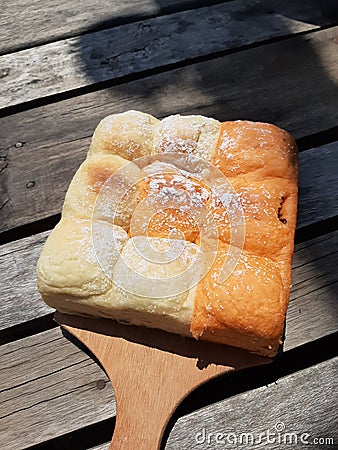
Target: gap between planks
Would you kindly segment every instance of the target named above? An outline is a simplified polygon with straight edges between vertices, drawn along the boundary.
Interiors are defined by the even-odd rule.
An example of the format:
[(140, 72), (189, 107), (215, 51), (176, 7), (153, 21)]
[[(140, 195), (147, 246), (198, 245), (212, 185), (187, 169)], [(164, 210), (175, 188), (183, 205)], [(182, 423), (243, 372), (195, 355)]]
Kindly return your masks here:
[[(0, 296), (2, 300), (0, 323), (0, 330), (44, 316), (52, 311), (42, 302), (36, 288), (36, 278), (35, 269), (38, 257), (49, 231), (38, 234), (0, 246), (0, 265), (2, 274), (2, 282), (0, 286)], [(297, 229), (338, 215), (338, 194), (336, 173), (338, 169), (338, 142), (300, 153), (299, 200)], [(22, 308), (23, 299), (25, 299), (25, 307)]]
[(255, 0), (249, 3), (238, 0), (230, 2), (177, 13), (88, 34), (1, 56), (0, 63), (2, 78), (0, 86), (1, 109), (22, 103), (70, 91), (94, 84), (182, 62), (276, 38), (318, 29), (322, 26), (333, 25), (338, 18), (324, 15), (321, 8), (311, 8), (309, 0), (302, 0), (302, 14), (298, 13), (296, 19), (291, 16), (295, 14), (293, 0), (287, 0), (281, 7), (266, 0)]
[[(287, 331), (285, 348), (289, 349), (337, 330), (338, 316), (335, 291), (337, 287), (337, 274), (335, 268), (338, 243), (338, 231), (295, 245), (293, 264), (293, 284), (287, 318)], [(2, 247), (8, 255), (1, 258), (1, 264), (4, 268), (4, 274), (0, 291), (2, 303), (1, 329), (6, 330), (12, 326), (45, 316), (53, 311), (42, 300), (37, 290), (35, 270), (37, 260), (48, 232), (47, 232)], [(316, 322), (313, 321), (312, 317), (316, 317)]]
[[(65, 193), (72, 176), (84, 157), (90, 141), (90, 136), (99, 120), (109, 113), (115, 113), (130, 109), (138, 109), (162, 117), (172, 113), (192, 113), (213, 116), (221, 120), (231, 120), (241, 118), (271, 122), (289, 130), (297, 138), (335, 127), (338, 119), (338, 51), (333, 39), (338, 28), (307, 35), (307, 40), (295, 38), (219, 58), (210, 63), (201, 63), (76, 98), (76, 107), (73, 98), (9, 116), (0, 120), (0, 154), (3, 167), (0, 178), (1, 187), (0, 207), (1, 226), (2, 231), (56, 214), (60, 211)], [(309, 92), (321, 101), (313, 102), (309, 97)]]
[[(198, 427), (204, 428), (207, 422), (213, 429), (215, 425), (214, 409), (216, 409), (218, 432), (221, 425), (223, 430), (237, 434), (266, 432), (266, 425), (273, 421), (272, 412), (279, 415), (272, 424), (272, 433), (277, 420), (284, 423), (286, 432), (296, 432), (300, 434), (311, 430), (313, 439), (315, 432), (320, 436), (334, 434), (337, 427), (332, 417), (337, 399), (337, 395), (330, 395), (338, 369), (338, 360), (329, 355), (328, 360), (304, 369), (300, 372), (296, 372), (297, 368), (292, 361), (298, 356), (294, 353), (292, 358), (288, 360), (287, 365), (293, 365), (293, 370), (277, 370), (281, 365), (287, 362), (279, 360), (275, 367), (269, 366), (264, 367), (264, 372), (259, 370), (248, 372), (234, 373), (227, 377), (228, 384), (224, 379), (215, 380), (198, 389), (183, 402), (173, 416), (167, 428), (161, 449), (172, 449), (190, 448), (196, 441), (196, 435), (200, 432), (200, 442), (203, 437), (203, 431), (194, 429)], [(88, 426), (45, 442), (41, 449), (56, 448), (72, 448), (81, 446), (93, 450), (108, 450), (109, 442), (114, 425), (114, 418), (109, 418), (94, 425)], [(220, 401), (217, 405), (212, 400), (206, 405), (200, 402), (201, 397), (209, 398), (211, 392), (217, 390)], [(258, 385), (266, 384), (265, 388), (254, 386), (249, 380), (253, 375), (262, 382)], [(264, 416), (255, 413), (253, 409), (257, 408), (257, 402), (264, 412)], [(319, 408), (321, 418), (327, 416), (328, 420), (317, 420)], [(264, 442), (255, 448), (266, 449)], [(190, 439), (186, 433), (187, 428), (191, 435)], [(96, 443), (104, 441), (104, 443), (91, 447)], [(319, 393), (320, 408), (317, 407)], [(294, 396), (288, 395), (291, 389)], [(301, 400), (303, 406), (298, 408)], [(327, 394), (331, 400), (325, 399)], [(310, 417), (313, 411), (315, 417)], [(243, 423), (243, 417), (248, 419)], [(275, 371), (279, 374), (276, 379)], [(324, 396), (322, 390), (324, 385)], [(207, 416), (208, 421), (204, 422)]]
[[(28, 151), (24, 158), (17, 152), (13, 156), (8, 158), (9, 164), (0, 176), (0, 184), (3, 188), (0, 195), (5, 203), (0, 212), (0, 233), (18, 226), (28, 224), (60, 213), (66, 192), (73, 176), (85, 154), (81, 155), (77, 153), (62, 151), (60, 144), (59, 154), (53, 157), (54, 147), (48, 156), (47, 148), (37, 152)], [(338, 194), (336, 173), (338, 169), (338, 141), (300, 153), (299, 202), (298, 227), (304, 227), (312, 224), (338, 215)], [(325, 206), (323, 196), (325, 192)]]
[[(276, 449), (299, 448), (307, 448), (308, 445), (302, 445), (301, 436), (310, 443), (314, 444), (314, 438), (326, 437), (331, 439), (324, 448), (333, 448), (333, 444), (337, 444), (337, 418), (336, 409), (338, 398), (338, 394), (335, 388), (338, 371), (338, 358), (333, 358), (317, 365), (281, 378), (265, 386), (228, 398), (178, 419), (168, 438), (165, 448), (169, 450), (200, 448), (204, 450), (212, 450), (216, 448), (229, 449), (238, 448), (267, 449), (267, 430), (271, 432), (269, 449)], [(248, 433), (253, 435), (253, 441), (244, 442), (241, 446), (239, 439), (241, 433)], [(293, 433), (291, 446), (287, 433)], [(219, 445), (216, 439), (217, 433), (221, 434)], [(278, 441), (278, 430), (282, 440)], [(234, 435), (238, 442), (233, 442)], [(295, 434), (299, 439), (295, 442)], [(208, 440), (208, 433), (212, 438)], [(277, 439), (273, 443), (273, 436)]]
[[(79, 428), (79, 422), (82, 427), (110, 417), (114, 414), (113, 393), (107, 379), (101, 370), (86, 354), (62, 337), (60, 329), (53, 329), (0, 347), (1, 381), (1, 388), (6, 390), (1, 394), (1, 409), (8, 417), (0, 422), (0, 430), (11, 430), (9, 435), (4, 431), (4, 439), (15, 439), (17, 444), (16, 448), (20, 448), (23, 442), (27, 445), (33, 445)], [(293, 286), (287, 318), (285, 349), (290, 350), (307, 342), (312, 342), (337, 331), (337, 317), (336, 294), (337, 280), (336, 264), (338, 248), (338, 231), (337, 231), (297, 245), (293, 263)], [(19, 305), (12, 305), (13, 312), (27, 308), (21, 300)], [(27, 286), (23, 286), (18, 298), (27, 298)], [(24, 248), (26, 256), (22, 259), (27, 266), (32, 264), (28, 257), (30, 253)], [(16, 242), (16, 255), (22, 247), (23, 242)], [(45, 238), (40, 236), (40, 246)], [(25, 427), (20, 427), (18, 423), (25, 423)]]
[[(35, 338), (35, 342), (28, 346), (22, 345), (20, 349), (25, 352), (16, 366), (6, 371), (10, 375), (19, 370), (26, 373), (26, 384), (17, 387), (13, 382), (12, 388), (0, 394), (2, 409), (8, 416), (0, 420), (0, 433), (2, 445), (7, 449), (14, 443), (18, 449), (60, 437), (65, 434), (110, 418), (115, 414), (115, 407), (112, 387), (101, 370), (90, 360), (65, 367), (68, 361), (80, 359), (83, 354), (68, 342), (68, 348), (77, 351), (72, 354), (64, 347), (59, 363), (59, 370), (48, 374), (48, 361), (51, 348), (61, 354), (57, 339), (52, 340), (49, 331), (42, 334), (50, 344), (45, 346)], [(228, 401), (235, 401), (237, 405), (241, 405), (242, 392), (249, 389), (251, 393), (258, 392), (257, 397), (261, 397), (263, 389), (271, 400), (270, 406), (276, 407), (281, 404), (275, 401), (275, 396), (266, 390), (282, 381), (281, 376), (292, 373), (291, 377), (300, 376), (305, 372), (319, 366), (330, 378), (330, 388), (332, 393), (337, 365), (332, 366), (330, 361), (319, 362), (332, 357), (332, 350), (325, 348), (324, 356), (311, 356), (304, 360), (304, 352), (312, 350), (313, 354), (318, 354), (318, 344), (311, 342), (311, 347), (288, 352), (279, 360), (263, 368), (255, 368), (234, 373), (227, 378), (213, 380), (207, 386), (203, 386), (187, 400), (188, 404), (182, 406), (174, 417), (174, 422), (181, 416), (198, 409), (194, 414), (198, 421), (198, 415), (212, 414), (214, 408), (219, 411), (227, 407)], [(290, 398), (301, 397), (299, 390), (304, 391), (308, 385), (305, 378), (297, 390), (292, 390), (293, 394)], [(220, 422), (218, 417), (216, 423), (228, 423), (228, 413)], [(333, 341), (327, 340), (320, 345), (327, 344), (332, 347)], [(299, 363), (302, 349), (304, 362)], [(32, 379), (36, 374), (43, 371), (43, 375)], [(319, 384), (323, 379), (323, 372), (318, 378)], [(258, 387), (268, 383), (272, 383), (262, 388)], [(206, 423), (213, 423), (212, 417)], [(19, 425), (25, 422), (25, 428)], [(30, 338), (23, 343), (27, 345)], [(240, 395), (232, 397), (236, 392)], [(313, 368), (305, 369), (314, 364)], [(238, 420), (242, 419), (241, 413)], [(327, 398), (324, 403), (328, 404)]]

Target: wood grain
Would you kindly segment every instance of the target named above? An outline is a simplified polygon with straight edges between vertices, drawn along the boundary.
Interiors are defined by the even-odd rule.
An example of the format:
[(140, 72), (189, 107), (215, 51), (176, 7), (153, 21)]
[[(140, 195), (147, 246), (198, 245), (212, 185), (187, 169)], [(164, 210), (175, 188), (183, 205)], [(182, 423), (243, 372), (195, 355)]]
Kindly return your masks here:
[[(78, 161), (73, 160), (74, 155), (64, 153), (53, 157), (43, 165), (41, 161), (38, 167), (33, 167), (29, 160), (25, 160), (19, 167), (15, 166), (15, 161), (8, 158), (8, 166), (0, 175), (0, 181), (3, 180), (6, 185), (4, 191), (10, 200), (0, 210), (0, 231), (4, 231), (16, 225), (23, 225), (31, 222), (36, 218), (44, 218), (54, 214), (60, 213), (67, 188), (77, 167), (71, 168), (75, 164), (79, 165)], [(338, 192), (336, 175), (338, 168), (338, 141), (300, 153), (299, 199), (298, 228), (313, 224), (319, 221), (333, 217), (338, 214)], [(34, 181), (37, 177), (41, 178)]]
[[(289, 349), (331, 333), (337, 331), (338, 313), (336, 298), (337, 280), (336, 263), (338, 248), (338, 231), (308, 241), (304, 243), (296, 245), (293, 266), (293, 285), (287, 319), (287, 329), (285, 347)], [(0, 286), (0, 296), (2, 300), (2, 313), (0, 319), (0, 330), (52, 313), (52, 309), (43, 303), (37, 291), (35, 269), (37, 260), (48, 232), (46, 232), (0, 247), (0, 266), (2, 273), (2, 282)], [(314, 322), (313, 317), (318, 318)]]
[[(11, 115), (0, 122), (0, 229), (6, 230), (59, 212), (67, 185), (86, 152), (91, 135), (98, 121), (107, 114), (131, 108), (144, 110), (160, 117), (173, 113), (199, 113), (223, 119), (245, 118), (274, 122), (301, 137), (324, 131), (337, 125), (338, 81), (337, 32), (336, 28), (289, 39), (254, 49), (250, 49), (121, 85)], [(115, 414), (115, 402), (111, 386), (105, 373), (88, 356), (62, 337), (59, 330), (54, 329), (0, 347), (0, 435), (1, 449), (26, 448), (109, 418)], [(268, 428), (273, 432), (276, 422), (284, 421), (287, 432), (311, 433), (311, 437), (335, 435), (337, 428), (337, 396), (335, 386), (338, 373), (337, 358), (279, 379), (276, 383), (218, 402), (179, 420), (170, 434), (166, 449), (200, 448), (195, 436), (204, 429), (209, 433), (226, 432), (262, 432)], [(142, 18), (197, 6), (206, 3), (190, 0), (158, 0), (104, 1), (94, 5), (86, 0), (79, 3), (61, 1), (57, 3), (18, 0), (15, 4), (3, 5), (0, 21), (0, 54), (72, 36)], [(293, 286), (287, 320), (285, 350), (291, 349), (336, 331), (338, 322), (336, 265), (338, 248), (338, 236), (336, 231), (296, 246), (293, 268)], [(38, 299), (34, 278), (36, 260), (48, 232), (0, 247), (0, 269), (2, 274), (0, 288), (1, 308), (6, 312), (0, 318), (0, 329), (45, 315), (51, 310)], [(307, 208), (300, 211), (299, 224), (309, 225), (337, 214), (337, 143), (319, 148), (302, 163), (300, 198), (306, 198)], [(285, 3), (285, 13), (279, 1), (280, 23), (275, 13), (267, 26), (276, 25), (276, 37), (285, 24), (292, 34), (304, 26), (313, 29), (336, 20), (334, 16), (322, 16), (316, 0)], [(259, 22), (267, 10), (251, 10), (250, 5), (270, 5), (271, 9), (277, 8), (275, 1), (265, 2), (241, 1), (245, 8), (245, 21)], [(102, 58), (96, 56), (82, 68), (97, 73), (91, 76), (91, 84), (108, 71), (96, 69)], [(198, 41), (189, 52), (179, 54), (179, 62), (194, 55), (203, 56), (203, 45)], [(164, 65), (153, 51), (153, 58), (138, 65), (136, 70)], [(8, 67), (0, 65), (0, 83), (5, 83), (13, 73)], [(128, 54), (128, 45), (122, 52), (124, 73), (128, 75), (128, 57), (139, 53)], [(81, 39), (88, 54), (94, 45), (88, 34)], [(167, 43), (165, 61), (174, 62)], [(93, 35), (112, 37), (115, 29)], [(63, 83), (55, 81), (55, 71), (50, 80), (58, 90)], [(144, 40), (156, 35), (153, 30), (146, 30)], [(201, 447), (215, 449), (215, 443), (204, 442)], [(196, 26), (195, 18), (187, 17), (188, 26)], [(265, 443), (249, 448), (267, 448)], [(109, 445), (104, 444), (95, 449), (107, 449)], [(131, 30), (135, 24), (119, 28)], [(240, 26), (242, 18), (234, 17)], [(277, 444), (268, 448), (284, 448)], [(220, 448), (235, 448), (232, 444)]]
[[(296, 138), (307, 136), (336, 126), (338, 118), (338, 90), (335, 80), (338, 80), (338, 58), (337, 45), (334, 41), (338, 28), (334, 28), (248, 50), (150, 77), (93, 93), (74, 98), (9, 116), (0, 120), (0, 156), (6, 165), (0, 174), (3, 190), (0, 227), (4, 230), (47, 217), (60, 211), (66, 189), (75, 171), (85, 156), (95, 126), (105, 115), (131, 109), (139, 109), (159, 117), (174, 113), (211, 115), (221, 120), (247, 119), (271, 122), (289, 130)], [(308, 91), (319, 101), (310, 102)]]
[[(42, 302), (36, 288), (36, 280), (35, 269), (37, 261), (49, 232), (44, 232), (27, 238), (9, 243), (0, 247), (0, 267), (2, 275), (2, 282), (0, 286), (0, 296), (2, 300), (0, 323), (0, 330), (46, 315), (53, 310)], [(338, 194), (336, 173), (338, 169), (338, 151), (337, 142), (300, 153), (299, 210), (297, 227), (299, 228), (337, 215)], [(299, 285), (294, 285), (291, 298), (299, 298), (304, 305), (308, 305), (307, 309), (302, 309), (309, 315), (318, 313), (313, 306), (318, 304), (325, 311), (325, 304), (330, 309), (334, 300), (331, 296), (335, 286), (332, 282), (336, 280), (334, 270), (335, 264), (329, 252), (336, 253), (335, 235), (328, 234), (330, 244), (326, 245), (326, 237), (320, 238), (296, 246), (295, 258), (301, 258), (299, 270), (298, 263), (294, 261), (294, 277), (300, 277)], [(293, 323), (293, 327), (303, 327), (308, 331), (296, 334), (298, 340), (302, 336), (309, 340), (314, 332), (316, 336), (316, 330), (313, 326), (312, 320), (301, 320), (298, 326), (298, 311), (295, 305), (292, 315), (288, 319), (288, 323)], [(329, 332), (335, 329), (334, 322), (335, 318), (329, 314), (318, 329), (318, 333), (322, 333), (322, 326)], [(327, 259), (324, 273), (322, 277), (314, 276), (314, 272), (323, 266), (317, 264), (318, 254)], [(317, 303), (312, 301), (313, 296), (312, 291), (317, 291), (323, 300)], [(302, 282), (303, 263), (306, 265), (305, 279), (306, 283), (310, 283), (310, 290)], [(309, 280), (306, 276), (312, 263), (313, 267)]]
[(163, 433), (170, 417), (178, 405), (191, 391), (204, 382), (216, 376), (233, 370), (270, 363), (270, 359), (248, 354), (247, 352), (217, 344), (188, 339), (161, 331), (123, 325), (111, 321), (72, 316), (56, 312), (55, 317), (59, 324), (82, 342), (100, 361), (113, 385), (117, 405), (116, 424), (110, 450), (135, 450), (155, 450), (160, 448)]
[[(35, 267), (44, 242), (50, 232), (44, 232), (27, 238), (9, 243), (0, 247), (0, 267), (2, 274), (2, 282), (0, 286), (0, 296), (2, 300), (2, 313), (0, 319), (0, 330), (50, 313), (51, 309), (41, 301), (36, 289)], [(338, 170), (338, 143), (333, 143), (300, 153), (299, 202), (299, 207), (297, 227), (300, 228), (334, 216), (338, 214), (338, 194), (336, 174)], [(308, 255), (304, 254), (304, 260), (311, 260), (311, 251)], [(21, 307), (23, 297), (25, 302), (25, 308)], [(332, 322), (328, 321), (328, 327), (330, 327)], [(305, 246), (311, 246), (311, 241)]]
[[(301, 442), (301, 436), (310, 443), (314, 444), (314, 439), (321, 437), (331, 438), (331, 446), (327, 440), (326, 445), (314, 445), (319, 448), (335, 448), (333, 443), (337, 444), (337, 414), (336, 409), (338, 398), (337, 392), (334, 388), (338, 374), (338, 358), (334, 358), (317, 365), (279, 379), (274, 383), (247, 392), (209, 406), (179, 419), (171, 432), (166, 446), (167, 450), (202, 448), (206, 450), (225, 449), (265, 449), (274, 450), (294, 448), (303, 449), (311, 447)], [(244, 436), (241, 446), (240, 439), (240, 433), (252, 433), (254, 440), (246, 441)], [(270, 442), (266, 439), (266, 430), (271, 431)], [(295, 435), (289, 436), (285, 433), (295, 433), (299, 440), (295, 444)], [(279, 442), (276, 427), (282, 429)], [(259, 442), (259, 436), (262, 432), (265, 439)], [(223, 435), (218, 435), (219, 443), (217, 443), (217, 432)]]
[(63, 0), (56, 3), (50, 0), (33, 0), (28, 3), (24, 0), (17, 0), (12, 6), (6, 1), (2, 6), (2, 13), (0, 19), (0, 54), (43, 44), (49, 42), (105, 27), (186, 8), (192, 8), (204, 3), (203, 1), (189, 0), (162, 0), (158, 1), (148, 0), (131, 0), (127, 2), (120, 0), (102, 0), (93, 7), (93, 3), (89, 0), (83, 0), (79, 2), (70, 2)]
[(52, 309), (40, 301), (36, 285), (36, 264), (44, 243), (49, 233), (49, 231), (22, 239), (0, 247), (0, 264), (1, 280), (0, 289), (1, 307), (0, 330), (40, 317), (52, 312)]
[[(319, 28), (318, 22), (326, 26), (334, 23), (334, 16), (324, 18), (320, 7), (310, 9), (308, 0), (302, 0), (302, 15), (298, 14), (297, 19), (292, 18), (295, 3), (290, 0), (284, 2), (282, 17), (279, 6), (265, 0), (257, 0), (246, 2), (237, 0), (226, 3), (177, 13), (87, 34), (10, 54), (0, 56), (0, 67), (7, 69), (0, 85), (1, 107), (6, 107), (32, 100), (76, 89), (96, 83), (118, 78), (132, 74), (230, 49), (238, 48), (268, 39), (294, 34)], [(317, 20), (313, 23), (315, 14)]]
[(338, 230), (309, 241), (296, 245), (293, 259), (292, 272), (292, 286), (286, 322), (286, 337), (283, 350), (289, 350), (295, 347), (320, 338), (325, 335), (338, 330), (338, 306), (337, 302), (338, 282), (337, 272)]
[[(0, 347), (1, 375), (1, 384), (5, 390), (0, 393), (0, 435), (3, 449), (22, 448), (49, 440), (98, 421), (107, 419), (115, 414), (115, 405), (111, 385), (103, 371), (88, 356), (62, 337), (58, 328)], [(263, 424), (273, 427), (278, 419), (284, 420), (289, 431), (305, 422), (309, 428), (303, 431), (326, 431), (318, 425), (331, 424), (334, 416), (331, 406), (337, 374), (337, 366), (326, 362), (310, 369), (313, 373), (317, 384), (315, 390), (312, 378), (308, 376), (308, 369), (291, 375), (294, 384), (287, 383), (284, 388), (283, 379), (276, 381), (277, 385), (272, 384), (211, 405), (191, 415), (179, 419), (171, 433), (166, 448), (195, 448), (194, 435), (205, 426), (210, 426), (211, 432), (218, 427), (222, 427), (222, 432), (242, 430), (249, 422), (252, 428), (246, 431), (259, 431)], [(307, 421), (302, 421), (303, 414), (307, 414)], [(105, 383), (104, 390), (97, 389)], [(322, 409), (326, 403), (328, 410)]]
[(54, 329), (0, 347), (1, 372), (0, 377), (0, 440), (2, 449), (24, 448), (54, 438), (83, 426), (95, 423), (99, 420), (108, 418), (115, 414), (115, 405), (113, 391), (107, 377), (100, 367), (82, 351), (65, 339), (59, 329)]
[[(317, 437), (328, 439), (320, 447), (329, 449), (334, 448), (337, 440), (337, 417), (336, 413), (337, 395), (336, 390), (331, 391), (338, 373), (338, 359), (335, 358), (288, 376), (283, 377), (264, 387), (246, 392), (194, 413), (180, 418), (176, 423), (165, 446), (166, 450), (206, 448), (214, 449), (219, 448), (233, 448), (237, 436), (236, 448), (244, 450), (248, 448), (266, 449), (266, 443), (253, 443), (251, 439), (251, 433), (258, 438), (259, 433), (266, 433), (267, 428), (272, 433), (277, 433), (275, 426), (278, 422), (280, 427), (285, 426), (285, 433), (297, 433), (298, 443), (293, 445), (296, 436), (281, 433), (281, 442), (270, 443), (268, 449), (279, 450), (289, 448), (299, 448), (307, 449), (309, 445), (302, 445), (301, 438), (308, 439), (304, 433), (309, 433), (309, 443)], [(230, 436), (230, 442), (226, 445), (221, 442), (216, 446), (216, 432), (223, 433), (235, 433)], [(109, 443), (105, 443), (90, 450), (108, 450)], [(241, 433), (245, 433), (242, 438), (243, 446), (239, 441)], [(210, 444), (206, 441), (210, 432)], [(226, 437), (218, 436), (222, 440)]]
[[(299, 192), (299, 200), (298, 223), (299, 227), (306, 226), (334, 216), (338, 214), (338, 181), (337, 177), (338, 167), (338, 142), (334, 142), (312, 150), (300, 153)], [(324, 209), (331, 212), (328, 214), (324, 213)], [(322, 205), (320, 208), (317, 206)]]

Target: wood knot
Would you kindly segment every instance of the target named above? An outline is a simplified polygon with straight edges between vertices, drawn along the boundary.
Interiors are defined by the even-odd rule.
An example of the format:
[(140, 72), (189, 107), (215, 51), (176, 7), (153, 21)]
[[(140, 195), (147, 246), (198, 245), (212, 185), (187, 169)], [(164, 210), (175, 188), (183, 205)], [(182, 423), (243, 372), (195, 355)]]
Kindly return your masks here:
[(3, 78), (9, 75), (10, 71), (10, 69), (9, 68), (5, 68), (1, 69), (0, 67), (0, 78)]
[(106, 384), (107, 383), (103, 380), (98, 380), (96, 384), (97, 389), (99, 390), (103, 390), (105, 388)]
[(137, 32), (139, 33), (148, 32), (151, 30), (151, 25), (146, 23), (140, 23), (137, 28)]

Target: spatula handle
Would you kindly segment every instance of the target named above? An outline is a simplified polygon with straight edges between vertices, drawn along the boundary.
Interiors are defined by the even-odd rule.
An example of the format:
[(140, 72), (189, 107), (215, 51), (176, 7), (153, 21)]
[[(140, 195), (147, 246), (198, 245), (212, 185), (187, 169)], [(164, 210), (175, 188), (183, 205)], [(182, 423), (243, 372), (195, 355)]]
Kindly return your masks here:
[(159, 450), (162, 438), (162, 437), (169, 415), (167, 412), (164, 416), (162, 412), (154, 411), (150, 414), (139, 406), (130, 404), (128, 409), (125, 404), (120, 412), (117, 404), (116, 423), (112, 441), (108, 450)]
[(55, 317), (58, 323), (79, 339), (100, 361), (112, 383), (116, 400), (116, 425), (110, 450), (155, 450), (159, 449), (164, 430), (170, 417), (181, 400), (198, 385), (220, 374), (234, 369), (267, 363), (267, 359), (255, 356), (242, 351), (215, 344), (199, 342), (163, 332), (118, 324), (108, 320), (97, 320), (56, 313)]

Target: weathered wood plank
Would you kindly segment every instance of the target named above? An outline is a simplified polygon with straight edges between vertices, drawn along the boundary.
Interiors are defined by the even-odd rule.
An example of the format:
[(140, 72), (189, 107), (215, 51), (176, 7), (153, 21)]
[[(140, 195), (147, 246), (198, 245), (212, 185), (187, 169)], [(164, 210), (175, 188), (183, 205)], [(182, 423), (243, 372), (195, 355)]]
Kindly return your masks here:
[(296, 245), (293, 261), (293, 276), (289, 307), (287, 312), (286, 327), (286, 336), (284, 344), (284, 350), (289, 350), (300, 345), (313, 341), (338, 330), (338, 305), (337, 301), (338, 283), (338, 277), (336, 268), (338, 256), (338, 231)]
[(84, 158), (95, 126), (105, 115), (131, 109), (139, 109), (160, 117), (175, 113), (209, 115), (225, 121), (239, 118), (272, 122), (292, 132), (297, 138), (307, 136), (336, 126), (338, 119), (338, 89), (334, 80), (338, 78), (338, 54), (335, 39), (338, 28), (321, 31), (252, 49), (153, 76), (147, 78), (16, 114), (0, 119), (0, 157), (5, 166), (0, 174), (0, 182), (2, 189), (0, 215), (0, 230), (2, 231), (59, 213), (67, 187), (76, 169)]
[[(289, 349), (300, 345), (336, 331), (338, 324), (337, 289), (338, 277), (336, 269), (336, 264), (338, 249), (338, 231), (296, 245), (293, 266), (293, 285), (287, 319), (287, 327), (285, 348)], [(0, 267), (2, 274), (2, 282), (0, 286), (1, 307), (0, 330), (52, 313), (52, 309), (43, 303), (36, 289), (36, 282), (35, 267), (44, 242), (49, 232), (45, 232), (0, 247)]]
[[(300, 202), (298, 216), (298, 223), (300, 227), (309, 225), (334, 216), (338, 214), (338, 180), (337, 176), (338, 170), (338, 141), (337, 141), (306, 152), (300, 153), (299, 194), (299, 200)], [(329, 213), (323, 211), (326, 209)]]
[[(0, 420), (0, 438), (4, 448), (12, 448), (15, 438), (16, 448), (21, 448), (22, 443), (30, 445), (59, 436), (65, 433), (110, 417), (114, 412), (113, 399), (109, 383), (103, 393), (97, 390), (97, 380), (108, 381), (103, 373), (90, 358), (61, 336), (58, 328), (0, 347), (1, 381), (1, 416), (7, 416)], [(338, 231), (297, 245), (294, 260), (293, 290), (288, 315), (288, 322), (285, 347), (289, 349), (321, 337), (337, 330), (337, 315), (336, 292), (333, 283), (337, 283), (336, 264), (338, 249)], [(31, 237), (15, 243), (16, 253), (20, 252), (25, 241), (34, 239)], [(12, 304), (12, 312), (18, 308), (27, 309), (27, 305), (21, 301), (19, 306)], [(26, 259), (26, 267), (32, 266), (32, 262)], [(304, 296), (309, 296), (305, 305)], [(19, 425), (25, 422), (25, 428)]]
[(34, 46), (98, 29), (135, 20), (170, 12), (199, 6), (205, 2), (201, 0), (163, 0), (159, 1), (149, 0), (131, 0), (127, 2), (120, 0), (102, 0), (93, 7), (93, 3), (89, 0), (83, 0), (79, 2), (70, 2), (66, 0), (61, 0), (56, 3), (51, 0), (33, 0), (28, 3), (24, 0), (17, 0), (14, 5), (7, 2), (2, 3), (2, 10), (0, 18), (0, 54)]
[(0, 440), (2, 449), (25, 448), (77, 429), (115, 415), (115, 405), (113, 391), (109, 381), (103, 370), (82, 351), (65, 339), (59, 329), (55, 329), (0, 347), (1, 374), (0, 393), (1, 402), (0, 411)]
[[(1, 309), (0, 330), (46, 315), (53, 311), (41, 301), (36, 289), (35, 267), (44, 242), (50, 232), (44, 232), (0, 247), (0, 270), (2, 274), (2, 282), (0, 286)], [(299, 201), (298, 228), (329, 218), (338, 214), (338, 194), (336, 173), (338, 169), (338, 143), (334, 143), (300, 153)], [(329, 247), (325, 247), (325, 251), (328, 255), (327, 269), (318, 286), (315, 284), (318, 277), (310, 278), (310, 291), (307, 290), (307, 284), (302, 284), (302, 278), (299, 285), (294, 285), (291, 298), (302, 296), (303, 312), (309, 310), (309, 314), (314, 312), (313, 295), (321, 295), (319, 290), (325, 286), (323, 302), (319, 308), (324, 308), (326, 298), (335, 287), (333, 284), (330, 288), (327, 284), (335, 280), (335, 272), (328, 273), (329, 266), (334, 270), (334, 262), (330, 258), (329, 251), (337, 251), (330, 240)], [(301, 320), (298, 325), (298, 314), (295, 308), (292, 316), (288, 319), (288, 323), (292, 322), (294, 327), (304, 327), (302, 336), (307, 340), (318, 331), (312, 328), (311, 320), (305, 323)], [(312, 249), (310, 252), (312, 240), (305, 244), (305, 250), (301, 252), (301, 261), (311, 262)], [(321, 325), (327, 328), (327, 332), (331, 332), (334, 324), (335, 317), (329, 315), (329, 319)], [(320, 252), (325, 252), (321, 247), (326, 242), (324, 237), (319, 247), (314, 240), (315, 248)], [(311, 294), (311, 290), (317, 289), (316, 294)], [(297, 261), (294, 274), (297, 273)], [(321, 327), (317, 334), (323, 332)], [(310, 327), (307, 334), (307, 323)], [(302, 248), (300, 243), (296, 248)], [(25, 307), (20, 307), (24, 301)], [(327, 307), (331, 307), (330, 300)], [(306, 276), (304, 282), (308, 282)], [(314, 270), (318, 269), (315, 264)], [(308, 305), (307, 310), (304, 305)], [(302, 335), (297, 336), (296, 340)]]
[(309, 22), (317, 12), (317, 22), (326, 25), (334, 23), (334, 16), (323, 18), (321, 9), (310, 7), (308, 0), (303, 0), (303, 15), (296, 20), (292, 18), (293, 0), (285, 1), (283, 7), (284, 16), (279, 15), (278, 4), (274, 10), (270, 0), (235, 0), (227, 3), (200, 8), (193, 11), (185, 11), (88, 34), (9, 54), (0, 57), (0, 66), (7, 72), (0, 84), (1, 107), (6, 107), (43, 97), (72, 90), (95, 83), (109, 80), (225, 50), (236, 48), (268, 39), (316, 29), (320, 26)]
[[(8, 344), (0, 348), (1, 374), (5, 389), (1, 392), (0, 435), (3, 449), (21, 448), (40, 443), (113, 416), (115, 412), (114, 399), (111, 386), (102, 370), (71, 343), (62, 338), (59, 330), (51, 330), (18, 342)], [(331, 424), (335, 417), (332, 407), (336, 401), (334, 397), (337, 374), (337, 360), (331, 360), (280, 379), (276, 383), (223, 400), (178, 420), (170, 434), (166, 448), (195, 448), (194, 435), (208, 425), (210, 433), (221, 427), (220, 432), (261, 432), (281, 421), (285, 423), (286, 431), (307, 432), (316, 433), (320, 431), (330, 437), (330, 432), (335, 428), (325, 428), (325, 424)], [(249, 423), (252, 429), (246, 430), (242, 429)], [(98, 389), (103, 383), (107, 383), (103, 390)], [(317, 425), (322, 423), (323, 429)]]
[(35, 271), (38, 258), (49, 232), (44, 232), (0, 247), (0, 271), (1, 275), (0, 294), (0, 307), (1, 311), (0, 326), (0, 330), (40, 317), (52, 312), (51, 308), (44, 304), (39, 297), (36, 286), (36, 275)]
[[(166, 446), (168, 450), (201, 448), (213, 450), (218, 448), (223, 449), (287, 449), (292, 448), (303, 449), (308, 448), (311, 444), (319, 448), (334, 448), (337, 443), (337, 427), (338, 423), (337, 410), (338, 393), (335, 387), (338, 374), (338, 358), (334, 358), (317, 365), (279, 379), (276, 383), (246, 392), (209, 406), (179, 419), (171, 432)], [(331, 439), (319, 445), (313, 440), (320, 437)], [(241, 433), (249, 433), (247, 441), (245, 435), (240, 438)], [(271, 433), (268, 441), (267, 429)], [(290, 437), (286, 433), (294, 433)]]

